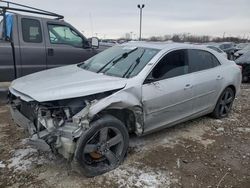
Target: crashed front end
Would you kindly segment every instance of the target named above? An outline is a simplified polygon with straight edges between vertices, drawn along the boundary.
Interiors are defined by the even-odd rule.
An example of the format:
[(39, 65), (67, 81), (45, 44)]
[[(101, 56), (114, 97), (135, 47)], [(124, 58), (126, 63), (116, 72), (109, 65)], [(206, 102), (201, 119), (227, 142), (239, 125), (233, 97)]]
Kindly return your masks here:
[(35, 146), (41, 150), (52, 150), (53, 152), (57, 152), (63, 155), (66, 159), (70, 159), (73, 157), (76, 146), (76, 141), (84, 131), (88, 129), (89, 125), (88, 112), (90, 105), (94, 103), (98, 98), (102, 98), (110, 93), (106, 93), (101, 95), (95, 95), (84, 97), (54, 101), (50, 102), (44, 102), (40, 103), (35, 101), (30, 101), (28, 102), (16, 96), (10, 92), (9, 96), (10, 110), (13, 119), (16, 124), (22, 127), (27, 130), (30, 136), (28, 143)]

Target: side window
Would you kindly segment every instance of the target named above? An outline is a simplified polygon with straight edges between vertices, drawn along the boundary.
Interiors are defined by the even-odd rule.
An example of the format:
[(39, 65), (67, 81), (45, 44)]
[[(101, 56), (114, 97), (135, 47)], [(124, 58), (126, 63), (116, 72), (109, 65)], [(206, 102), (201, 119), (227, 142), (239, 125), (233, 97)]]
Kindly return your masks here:
[(76, 47), (83, 47), (84, 44), (87, 44), (87, 41), (85, 41), (73, 30), (69, 27), (67, 26), (51, 24), (48, 24), (49, 35), (50, 41), (53, 44), (63, 44), (70, 45)]
[(153, 78), (158, 80), (170, 78), (186, 74), (188, 73), (188, 69), (187, 56), (186, 50), (177, 50), (172, 52), (171, 52), (164, 56), (158, 63), (154, 68), (151, 74), (151, 75)]
[(22, 32), (23, 40), (24, 42), (33, 43), (41, 43), (42, 41), (42, 35), (40, 22), (38, 20), (32, 19), (23, 18), (21, 21), (22, 27)]
[(194, 50), (188, 50), (188, 54), (189, 68), (189, 73), (200, 71), (212, 68), (217, 66), (221, 64), (219, 62), (217, 59), (214, 55), (209, 52), (201, 50), (197, 50), (193, 49)]

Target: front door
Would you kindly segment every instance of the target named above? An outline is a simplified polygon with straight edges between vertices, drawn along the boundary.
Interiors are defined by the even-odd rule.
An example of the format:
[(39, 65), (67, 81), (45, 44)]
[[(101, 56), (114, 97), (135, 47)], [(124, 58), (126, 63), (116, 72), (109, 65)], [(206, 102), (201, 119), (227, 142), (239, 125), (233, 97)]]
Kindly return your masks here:
[(65, 25), (51, 24), (48, 23), (46, 26), (48, 29), (48, 37), (49, 39), (48, 44), (46, 49), (47, 55), (47, 68), (51, 68), (66, 65), (79, 63), (84, 61), (88, 59), (97, 53), (98, 52), (94, 49), (90, 48), (90, 46), (88, 42), (85, 38), (81, 36), (73, 29), (69, 26)]
[(146, 133), (161, 128), (166, 127), (172, 123), (185, 118), (192, 114), (193, 96), (193, 74), (188, 74), (188, 70), (187, 55), (186, 50), (177, 50), (169, 53), (162, 58), (157, 64), (149, 75), (142, 87), (142, 99), (145, 116), (145, 121), (144, 132)]

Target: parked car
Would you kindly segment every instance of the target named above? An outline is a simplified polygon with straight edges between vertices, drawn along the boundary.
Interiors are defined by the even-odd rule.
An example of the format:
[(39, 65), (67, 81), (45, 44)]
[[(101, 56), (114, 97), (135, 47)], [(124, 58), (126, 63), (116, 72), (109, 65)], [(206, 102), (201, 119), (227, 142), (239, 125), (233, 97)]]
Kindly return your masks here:
[(241, 50), (246, 47), (246, 46), (250, 44), (250, 43), (240, 43), (236, 45), (236, 50)]
[(250, 51), (250, 44), (246, 46), (243, 48), (243, 49), (236, 52), (234, 54), (235, 57), (238, 58), (242, 55)]
[(234, 54), (236, 51), (235, 43), (231, 42), (221, 42), (223, 43), (219, 43), (218, 46), (219, 48), (223, 50), (223, 51), (227, 53), (228, 57), (228, 59), (233, 60), (234, 58)]
[(9, 89), (10, 107), (12, 117), (17, 124), (26, 128), (31, 135), (32, 143), (44, 148), (53, 148), (52, 151), (57, 151), (67, 159), (71, 159), (74, 167), (78, 166), (86, 176), (95, 176), (116, 168), (125, 158), (129, 143), (129, 133), (134, 133), (140, 136), (207, 114), (211, 114), (216, 118), (223, 118), (229, 115), (235, 97), (239, 93), (241, 81), (241, 70), (233, 61), (229, 61), (214, 50), (197, 45), (169, 43), (132, 42), (112, 47), (81, 63), (40, 72), (23, 77), (13, 81)]
[(250, 51), (249, 51), (245, 53), (237, 59), (236, 58), (235, 62), (242, 67), (242, 81), (245, 82), (249, 82), (250, 80)]
[(119, 43), (107, 41), (100, 41), (100, 45), (110, 47), (117, 45)]
[(219, 53), (227, 59), (228, 57), (227, 53), (222, 50), (218, 47), (211, 45), (206, 45), (206, 47), (214, 50)]
[[(86, 60), (104, 49), (102, 47), (98, 49), (99, 46), (97, 37), (90, 43), (83, 34), (71, 25), (63, 20), (63, 16), (53, 13), (47, 11), (39, 10), (19, 4), (8, 2), (7, 6), (1, 6), (1, 5), (7, 1), (0, 1), (0, 77), (0, 82), (6, 81), (10, 81), (16, 78), (32, 73), (46, 69), (70, 64), (74, 64)], [(12, 13), (12, 11), (16, 11), (24, 13), (22, 14), (32, 13), (38, 15), (44, 15), (52, 17), (51, 19), (43, 17), (38, 17), (27, 15), (23, 15), (16, 13)]]

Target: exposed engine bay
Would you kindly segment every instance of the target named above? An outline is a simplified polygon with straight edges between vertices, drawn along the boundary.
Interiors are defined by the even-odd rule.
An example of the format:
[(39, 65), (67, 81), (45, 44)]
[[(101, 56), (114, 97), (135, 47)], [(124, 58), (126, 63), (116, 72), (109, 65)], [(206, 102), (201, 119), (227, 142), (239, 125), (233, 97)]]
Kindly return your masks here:
[(57, 152), (63, 155), (67, 159), (71, 159), (74, 153), (76, 145), (76, 141), (79, 136), (83, 133), (83, 131), (88, 129), (90, 121), (88, 117), (88, 110), (91, 105), (97, 101), (112, 94), (115, 91), (109, 91), (111, 92), (106, 92), (89, 96), (55, 101), (39, 103), (35, 101), (27, 102), (22, 100), (14, 95), (9, 94), (9, 101), (11, 105), (11, 110), (12, 116), (15, 121), (19, 126), (28, 125), (24, 128), (29, 132), (30, 137), (29, 144), (34, 145), (38, 148), (42, 150), (52, 150), (53, 152)]

